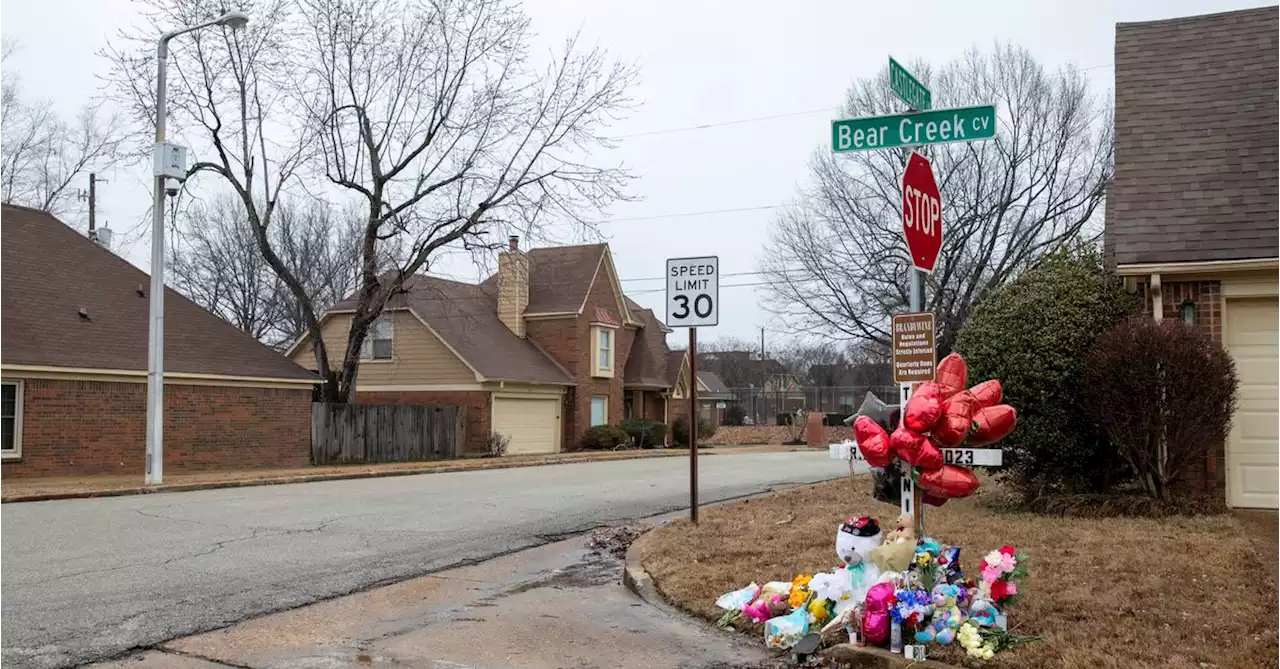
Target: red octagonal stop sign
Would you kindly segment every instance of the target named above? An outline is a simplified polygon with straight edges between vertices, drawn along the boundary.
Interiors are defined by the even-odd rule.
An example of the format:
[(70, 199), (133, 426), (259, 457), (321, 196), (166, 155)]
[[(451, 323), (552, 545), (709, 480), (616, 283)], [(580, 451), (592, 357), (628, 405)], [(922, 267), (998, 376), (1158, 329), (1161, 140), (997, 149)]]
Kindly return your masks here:
[(903, 173), (902, 194), (903, 229), (913, 266), (923, 271), (932, 273), (941, 247), (943, 237), (940, 194), (929, 160), (919, 153), (911, 152)]

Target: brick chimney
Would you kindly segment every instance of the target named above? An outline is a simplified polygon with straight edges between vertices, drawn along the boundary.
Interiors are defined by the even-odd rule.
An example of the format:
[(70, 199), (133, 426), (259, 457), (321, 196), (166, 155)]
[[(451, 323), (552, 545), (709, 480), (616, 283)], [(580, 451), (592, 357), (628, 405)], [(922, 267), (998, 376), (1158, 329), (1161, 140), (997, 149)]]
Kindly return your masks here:
[(509, 249), (498, 254), (498, 314), (500, 321), (519, 337), (524, 338), (526, 334), (523, 314), (528, 305), (529, 297), (529, 260), (527, 255), (519, 249), (519, 236), (509, 236)]

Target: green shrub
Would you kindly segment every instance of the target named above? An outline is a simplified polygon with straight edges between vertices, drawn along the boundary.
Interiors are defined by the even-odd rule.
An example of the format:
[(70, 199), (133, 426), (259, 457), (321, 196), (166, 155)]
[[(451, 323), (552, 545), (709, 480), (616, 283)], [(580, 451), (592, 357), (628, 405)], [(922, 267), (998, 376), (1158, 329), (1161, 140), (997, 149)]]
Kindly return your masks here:
[(971, 384), (997, 377), (1003, 385), (1005, 401), (1018, 411), (1017, 428), (999, 444), (1005, 451), (1005, 474), (1031, 494), (1059, 490), (1069, 492), (1106, 491), (1121, 471), (1118, 455), (1099, 427), (1098, 417), (1087, 409), (1085, 401), (1084, 361), (1098, 336), (1137, 312), (1140, 299), (1128, 293), (1117, 279), (1105, 271), (1099, 253), (1087, 248), (1050, 255), (1037, 267), (983, 299), (958, 333), (955, 349), (967, 359)]
[(620, 422), (619, 427), (628, 434), (635, 446), (642, 448), (652, 448), (664, 445), (666, 433), (666, 424), (648, 419), (628, 419)]
[[(689, 421), (687, 416), (681, 415), (672, 423), (672, 431), (673, 445), (680, 447), (687, 447), (689, 443)], [(699, 443), (714, 436), (717, 429), (706, 420), (700, 420), (698, 428), (698, 433)]]
[(611, 450), (623, 446), (631, 445), (631, 438), (623, 429), (617, 426), (607, 425), (599, 425), (588, 428), (581, 439), (580, 445), (583, 450)]

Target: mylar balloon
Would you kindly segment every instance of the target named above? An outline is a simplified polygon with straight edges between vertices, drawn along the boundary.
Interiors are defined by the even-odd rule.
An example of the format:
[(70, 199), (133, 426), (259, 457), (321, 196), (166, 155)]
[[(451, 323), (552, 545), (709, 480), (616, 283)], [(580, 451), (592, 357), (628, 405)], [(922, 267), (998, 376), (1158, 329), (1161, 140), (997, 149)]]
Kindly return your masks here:
[(867, 590), (862, 623), (864, 636), (868, 644), (879, 646), (888, 642), (890, 630), (890, 619), (889, 608), (894, 597), (894, 587), (892, 583), (879, 583)]
[(922, 492), (922, 496), (921, 498), (924, 503), (931, 506), (939, 507), (946, 503), (947, 499), (943, 497), (937, 497), (927, 492)]
[(942, 416), (942, 402), (943, 398), (940, 386), (933, 382), (927, 382), (922, 384), (912, 392), (905, 406), (904, 423), (910, 429), (920, 433), (928, 433)]
[(893, 452), (910, 465), (929, 470), (936, 469), (942, 466), (943, 460), (941, 452), (923, 435), (909, 429), (904, 426), (897, 429), (890, 437), (889, 443)]
[(957, 353), (952, 353), (947, 356), (937, 365), (936, 376), (936, 381), (942, 392), (942, 396), (944, 400), (961, 391), (967, 387), (967, 365), (963, 358)]
[(976, 476), (971, 470), (953, 465), (945, 465), (937, 470), (920, 473), (917, 483), (925, 492), (939, 497), (950, 498), (962, 498), (971, 495), (979, 486), (979, 482)]
[(963, 443), (973, 425), (973, 415), (978, 407), (977, 402), (969, 390), (962, 390), (945, 401), (943, 405), (943, 417), (934, 428), (932, 435), (937, 444), (944, 448), (951, 448), (956, 447)]
[(1000, 403), (1002, 399), (1002, 387), (999, 380), (993, 379), (980, 383), (969, 390), (977, 402), (979, 408), (990, 407), (994, 406)]
[(1016, 424), (1016, 410), (1008, 405), (1003, 404), (994, 406), (981, 408), (975, 413), (974, 418), (976, 429), (973, 434), (968, 437), (967, 444), (974, 446), (980, 446), (995, 443), (1009, 434), (1014, 428)]
[(854, 425), (855, 439), (864, 458), (871, 467), (886, 467), (892, 459), (892, 453), (889, 443), (889, 436), (885, 430), (870, 417), (863, 415), (856, 418)]

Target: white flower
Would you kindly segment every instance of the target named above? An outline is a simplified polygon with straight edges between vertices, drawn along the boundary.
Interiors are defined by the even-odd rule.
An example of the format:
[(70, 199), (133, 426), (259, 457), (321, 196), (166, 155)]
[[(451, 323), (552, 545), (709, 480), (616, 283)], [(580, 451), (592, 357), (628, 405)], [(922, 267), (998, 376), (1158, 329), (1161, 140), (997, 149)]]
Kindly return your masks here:
[(834, 602), (838, 602), (850, 595), (851, 587), (848, 577), (841, 568), (834, 573), (816, 574), (809, 583), (809, 588), (817, 597)]

